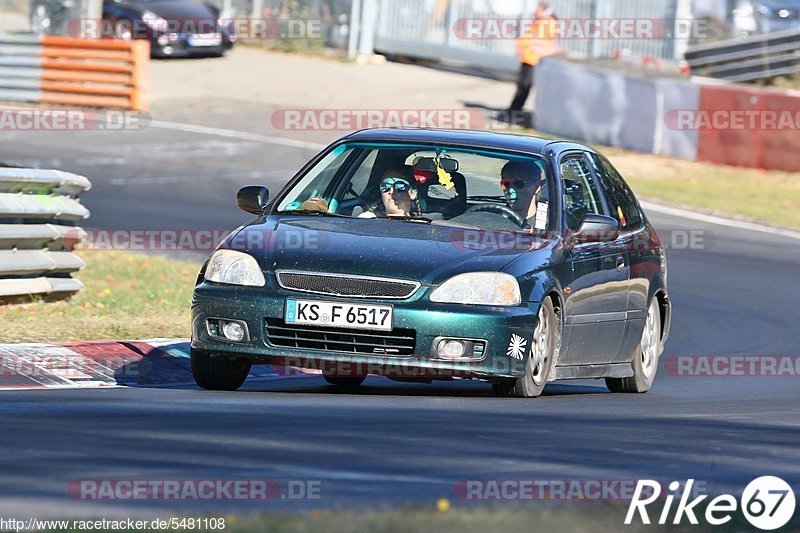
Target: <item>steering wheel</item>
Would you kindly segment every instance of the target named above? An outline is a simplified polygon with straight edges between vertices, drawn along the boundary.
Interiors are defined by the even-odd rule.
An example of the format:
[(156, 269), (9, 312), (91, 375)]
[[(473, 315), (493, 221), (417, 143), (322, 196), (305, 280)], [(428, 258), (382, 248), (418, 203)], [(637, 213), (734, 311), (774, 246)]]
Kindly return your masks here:
[(473, 206), (464, 211), (464, 215), (477, 212), (490, 212), (502, 215), (504, 217), (520, 226), (521, 228), (525, 226), (526, 222), (521, 216), (506, 205), (490, 203), (486, 203)]

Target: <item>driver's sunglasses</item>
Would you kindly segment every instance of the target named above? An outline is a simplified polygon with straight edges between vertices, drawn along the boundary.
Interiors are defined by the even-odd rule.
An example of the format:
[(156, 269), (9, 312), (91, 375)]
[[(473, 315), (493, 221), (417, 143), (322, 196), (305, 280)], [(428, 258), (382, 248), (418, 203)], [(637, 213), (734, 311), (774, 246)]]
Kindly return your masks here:
[(507, 190), (512, 187), (517, 190), (524, 190), (527, 186), (531, 186), (538, 182), (527, 181), (523, 179), (517, 179), (505, 179), (501, 180), (501, 186), (503, 190)]
[(411, 184), (407, 181), (403, 179), (399, 178), (386, 178), (380, 185), (380, 191), (383, 193), (389, 193), (393, 187), (395, 191), (400, 192), (408, 192), (411, 188)]

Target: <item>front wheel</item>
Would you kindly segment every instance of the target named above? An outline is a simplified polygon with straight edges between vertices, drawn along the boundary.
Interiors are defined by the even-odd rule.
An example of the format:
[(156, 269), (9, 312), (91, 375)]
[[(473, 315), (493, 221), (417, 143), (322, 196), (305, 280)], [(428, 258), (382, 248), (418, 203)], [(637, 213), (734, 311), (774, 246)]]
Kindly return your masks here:
[(559, 321), (550, 298), (546, 298), (540, 308), (531, 345), (531, 352), (529, 357), (525, 375), (519, 378), (506, 380), (492, 384), (496, 396), (507, 397), (533, 398), (541, 395), (547, 382), (555, 357), (555, 352), (557, 345), (556, 339), (560, 331)]
[(661, 318), (658, 306), (658, 299), (654, 298), (649, 309), (641, 341), (632, 363), (634, 376), (623, 378), (606, 378), (606, 385), (611, 392), (620, 393), (646, 393), (652, 386), (656, 376), (660, 354), (659, 349), (661, 330)]
[(239, 358), (233, 359), (219, 355), (215, 356), (208, 352), (191, 348), (191, 365), (192, 373), (197, 385), (208, 390), (221, 390), (232, 391), (237, 389), (242, 385), (249, 373), (251, 366), (251, 361), (245, 358)]

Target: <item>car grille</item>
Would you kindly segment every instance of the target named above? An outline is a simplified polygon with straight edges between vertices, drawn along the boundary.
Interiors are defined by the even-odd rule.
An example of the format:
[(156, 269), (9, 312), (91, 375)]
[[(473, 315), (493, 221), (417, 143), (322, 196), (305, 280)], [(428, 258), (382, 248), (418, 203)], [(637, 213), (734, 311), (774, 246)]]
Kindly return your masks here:
[(411, 281), (348, 275), (290, 271), (277, 271), (276, 275), (279, 285), (286, 289), (319, 294), (345, 297), (391, 299), (404, 299), (410, 297), (420, 287), (420, 283)]
[(322, 328), (314, 326), (296, 325), (287, 325), (282, 319), (266, 318), (267, 338), (270, 344), (277, 347), (296, 348), (337, 352), (376, 355), (401, 356), (408, 356), (414, 353), (416, 337), (416, 330), (402, 329), (395, 329), (390, 332), (368, 332), (361, 330), (330, 328)]

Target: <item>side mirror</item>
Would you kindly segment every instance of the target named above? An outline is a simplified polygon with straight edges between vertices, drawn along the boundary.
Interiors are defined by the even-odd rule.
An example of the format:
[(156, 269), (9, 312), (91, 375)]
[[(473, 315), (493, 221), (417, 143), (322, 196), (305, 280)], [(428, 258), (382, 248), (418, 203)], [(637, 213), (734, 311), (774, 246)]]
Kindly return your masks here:
[(244, 186), (238, 191), (236, 199), (237, 205), (241, 210), (258, 215), (263, 214), (267, 206), (269, 197), (269, 192), (267, 188), (263, 186), (254, 186)]
[(613, 218), (607, 216), (595, 214), (588, 214), (583, 217), (580, 227), (575, 234), (576, 243), (595, 242), (605, 242), (612, 241), (618, 238), (620, 232), (618, 221)]

